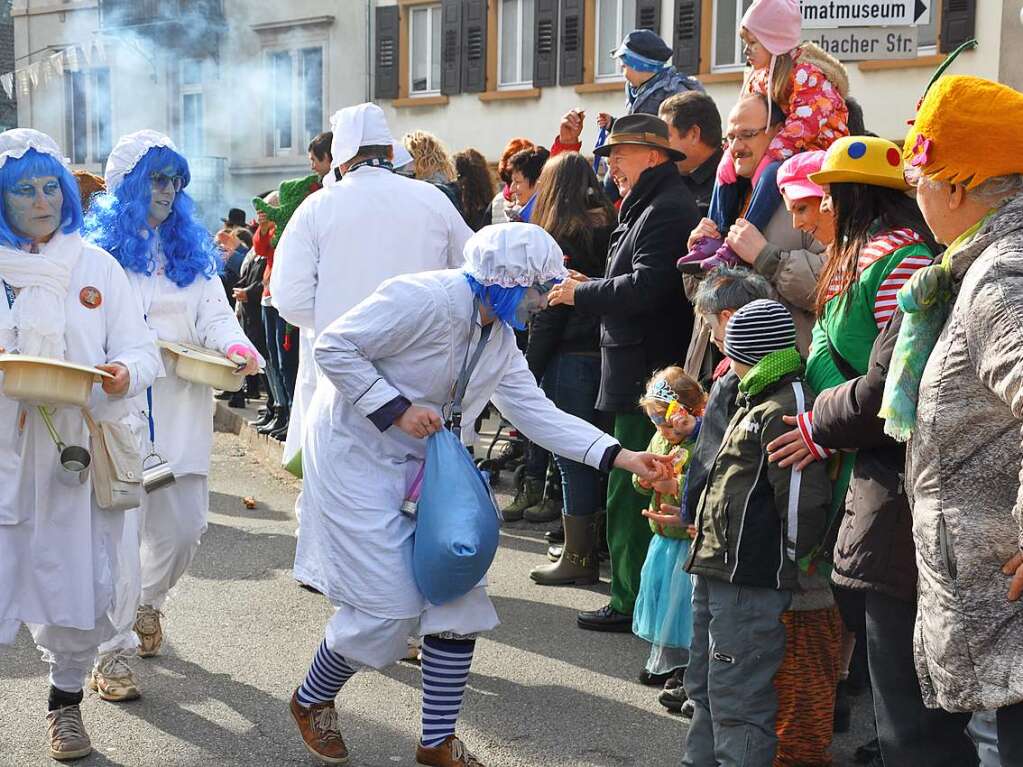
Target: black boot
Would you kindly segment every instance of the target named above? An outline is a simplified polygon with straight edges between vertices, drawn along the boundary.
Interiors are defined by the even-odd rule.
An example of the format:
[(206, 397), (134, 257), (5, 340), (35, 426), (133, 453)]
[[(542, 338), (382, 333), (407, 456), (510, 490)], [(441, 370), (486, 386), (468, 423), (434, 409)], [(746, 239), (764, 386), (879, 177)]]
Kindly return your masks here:
[(272, 420), (265, 425), (257, 428), (257, 433), (267, 435), (283, 426), (288, 421), (288, 410), (286, 406), (277, 405), (274, 409), (274, 416)]
[(268, 436), (280, 442), (286, 441), (287, 437), (290, 420), (290, 411), (286, 410), (283, 421), (280, 426), (269, 433)]
[(231, 397), (228, 400), (228, 407), (238, 409), (244, 409), (246, 406), (246, 397), (244, 391), (240, 391), (236, 392), (233, 392)]
[(250, 399), (257, 399), (261, 397), (260, 375), (251, 375), (246, 378), (245, 396)]
[(263, 427), (270, 423), (274, 419), (275, 415), (273, 404), (262, 408), (259, 412), (259, 416), (257, 419), (247, 422), (249, 426), (258, 428)]
[(225, 391), (221, 391), (214, 395), (214, 399), (221, 401), (228, 401), (234, 396), (235, 392)]

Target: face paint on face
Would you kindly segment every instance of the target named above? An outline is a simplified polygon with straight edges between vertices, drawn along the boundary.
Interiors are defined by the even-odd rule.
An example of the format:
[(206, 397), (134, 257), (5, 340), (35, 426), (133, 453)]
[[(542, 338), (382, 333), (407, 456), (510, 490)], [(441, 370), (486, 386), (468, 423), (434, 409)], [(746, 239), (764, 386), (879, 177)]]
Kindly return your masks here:
[(13, 232), (18, 235), (36, 242), (47, 242), (60, 226), (63, 203), (63, 194), (58, 180), (54, 175), (35, 178), (23, 178), (3, 194), (7, 222)]
[(514, 320), (517, 328), (524, 328), (535, 315), (547, 308), (548, 302), (548, 294), (555, 282), (551, 281), (542, 285), (538, 285), (528, 288), (516, 308)]
[(161, 225), (169, 216), (177, 193), (182, 188), (183, 178), (177, 175), (173, 166), (168, 166), (162, 170), (151, 174), (150, 182), (151, 196), (147, 219), (148, 226), (155, 228)]

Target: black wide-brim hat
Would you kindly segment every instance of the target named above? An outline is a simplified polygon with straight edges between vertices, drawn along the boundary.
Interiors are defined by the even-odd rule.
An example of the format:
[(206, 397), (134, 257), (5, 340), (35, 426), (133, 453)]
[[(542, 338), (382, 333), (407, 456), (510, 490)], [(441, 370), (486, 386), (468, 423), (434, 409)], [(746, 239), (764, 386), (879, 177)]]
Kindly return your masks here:
[(596, 156), (605, 157), (609, 155), (612, 147), (618, 145), (634, 145), (663, 150), (667, 153), (671, 161), (678, 162), (685, 159), (686, 155), (670, 146), (667, 123), (655, 116), (646, 114), (634, 114), (621, 117), (615, 120), (606, 143), (593, 151)]

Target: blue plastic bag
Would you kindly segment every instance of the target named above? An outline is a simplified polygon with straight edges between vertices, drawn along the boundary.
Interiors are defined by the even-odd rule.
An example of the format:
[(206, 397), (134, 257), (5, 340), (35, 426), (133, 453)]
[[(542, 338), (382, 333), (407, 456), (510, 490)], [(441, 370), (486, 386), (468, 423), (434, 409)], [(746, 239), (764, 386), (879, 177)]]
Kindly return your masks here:
[(417, 512), (417, 522), (413, 550), (413, 570), (418, 587), (428, 601), (436, 605), (447, 603), (470, 592), (484, 576), (492, 563), (498, 546), (500, 520), (488, 485), (466, 449), (452, 431), (445, 429), (428, 438), (424, 474)]

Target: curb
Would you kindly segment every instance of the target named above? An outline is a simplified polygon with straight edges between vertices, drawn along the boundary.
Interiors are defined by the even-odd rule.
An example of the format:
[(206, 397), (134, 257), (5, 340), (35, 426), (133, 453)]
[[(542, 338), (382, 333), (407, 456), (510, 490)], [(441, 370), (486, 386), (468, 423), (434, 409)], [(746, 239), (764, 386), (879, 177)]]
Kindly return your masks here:
[(284, 444), (268, 437), (257, 433), (256, 429), (248, 425), (248, 420), (255, 420), (258, 416), (258, 408), (262, 401), (255, 402), (243, 409), (229, 407), (226, 402), (217, 400), (215, 404), (214, 419), (214, 431), (237, 435), (245, 447), (247, 452), (262, 462), (279, 471), (294, 480), (292, 476), (285, 471), (282, 465)]

